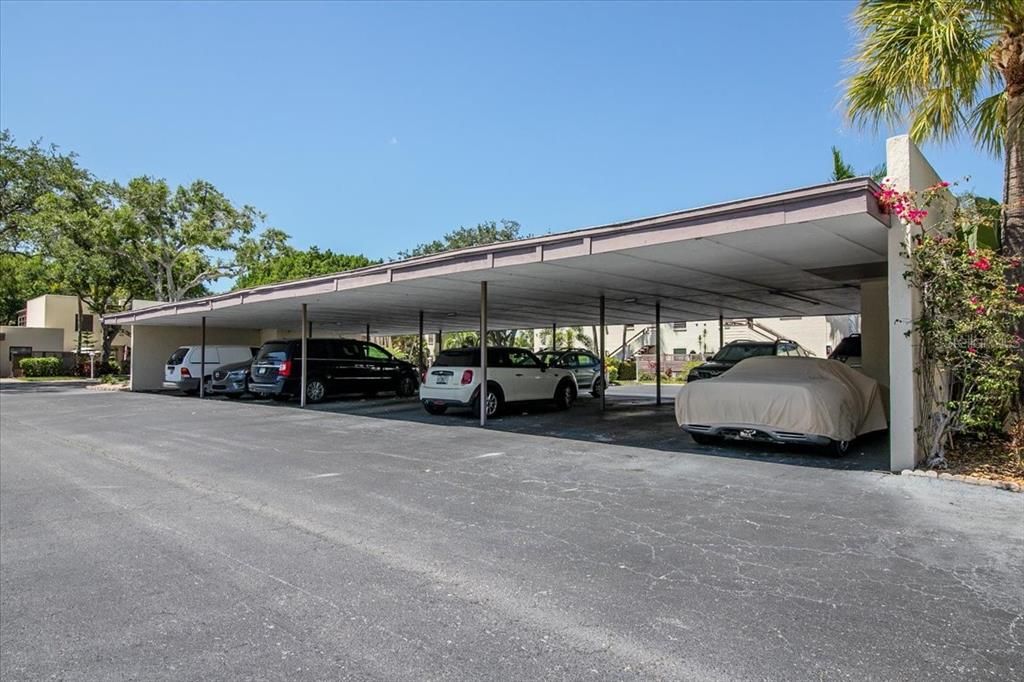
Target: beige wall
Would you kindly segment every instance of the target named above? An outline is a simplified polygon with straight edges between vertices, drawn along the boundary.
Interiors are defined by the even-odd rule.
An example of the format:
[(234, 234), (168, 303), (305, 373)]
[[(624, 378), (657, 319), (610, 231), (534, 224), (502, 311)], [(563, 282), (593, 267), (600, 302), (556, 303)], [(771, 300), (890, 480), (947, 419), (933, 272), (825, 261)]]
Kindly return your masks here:
[[(131, 329), (132, 346), (130, 387), (133, 391), (161, 389), (167, 359), (176, 348), (187, 345), (198, 345), (201, 341), (201, 329), (197, 327), (144, 326), (134, 325)], [(226, 329), (207, 327), (207, 344), (259, 346), (261, 342), (260, 330), (250, 329)]]
[[(63, 330), (63, 351), (76, 352), (78, 335), (75, 329), (75, 318), (78, 313), (78, 300), (75, 296), (48, 294), (29, 300), (26, 305), (26, 317), (25, 326), (35, 328), (54, 328)], [(83, 303), (83, 314), (94, 314), (92, 335), (95, 349), (100, 349), (102, 341), (102, 328), (99, 318), (88, 305)], [(122, 331), (113, 339), (112, 346), (116, 348), (129, 345), (130, 339), (128, 332)], [(134, 303), (132, 308), (150, 306), (153, 302), (142, 301)]]
[(64, 345), (63, 329), (21, 327), (15, 326), (0, 326), (0, 333), (4, 337), (0, 344), (0, 376), (7, 377), (12, 376), (12, 370), (9, 351), (11, 346), (24, 346), (31, 347), (33, 351), (62, 352)]

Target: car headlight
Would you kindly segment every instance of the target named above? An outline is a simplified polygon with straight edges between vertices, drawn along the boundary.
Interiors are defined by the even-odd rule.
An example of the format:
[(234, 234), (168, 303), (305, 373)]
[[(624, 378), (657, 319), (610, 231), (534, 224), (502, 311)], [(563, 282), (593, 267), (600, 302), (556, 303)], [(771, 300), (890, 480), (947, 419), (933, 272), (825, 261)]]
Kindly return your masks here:
[(230, 372), (227, 376), (231, 379), (238, 380), (243, 379), (245, 375), (244, 370), (238, 370), (240, 371), (234, 371)]

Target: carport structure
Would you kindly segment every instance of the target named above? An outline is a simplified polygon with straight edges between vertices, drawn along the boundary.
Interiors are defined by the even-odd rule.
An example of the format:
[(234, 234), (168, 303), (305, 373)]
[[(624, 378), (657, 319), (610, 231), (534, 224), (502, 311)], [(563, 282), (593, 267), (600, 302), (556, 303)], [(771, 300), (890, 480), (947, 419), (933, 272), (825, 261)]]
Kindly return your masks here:
[[(915, 461), (913, 400), (903, 403), (904, 394), (914, 397), (911, 365), (890, 373), (889, 352), (912, 361), (911, 340), (891, 330), (909, 317), (913, 298), (902, 278), (900, 245), (907, 235), (902, 227), (879, 209), (872, 180), (859, 178), (629, 221), (414, 258), (332, 275), (153, 306), (106, 317), (103, 323), (132, 326), (132, 390), (159, 389), (166, 357), (178, 345), (205, 343), (257, 344), (272, 338), (327, 333), (347, 336), (413, 334), (478, 330), (626, 324), (644, 320), (690, 321), (729, 318), (862, 314), (863, 369), (892, 391), (892, 467), (901, 469)], [(889, 140), (889, 164), (898, 185), (925, 187), (937, 177), (908, 139)]]

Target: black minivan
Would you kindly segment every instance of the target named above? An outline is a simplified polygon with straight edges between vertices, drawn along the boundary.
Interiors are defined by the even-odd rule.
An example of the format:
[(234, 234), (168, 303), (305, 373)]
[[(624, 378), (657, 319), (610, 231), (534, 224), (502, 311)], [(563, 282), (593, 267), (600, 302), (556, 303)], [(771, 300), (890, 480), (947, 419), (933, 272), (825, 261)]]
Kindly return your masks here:
[[(370, 395), (392, 391), (403, 397), (415, 395), (418, 388), (418, 375), (413, 364), (396, 358), (383, 348), (375, 344), (361, 340), (318, 338), (307, 340), (309, 359), (307, 370), (306, 401), (314, 404), (333, 394), (359, 394)], [(269, 396), (281, 401), (300, 396), (301, 371), (302, 367), (301, 339), (267, 341), (261, 346), (251, 366), (250, 391), (259, 396)]]

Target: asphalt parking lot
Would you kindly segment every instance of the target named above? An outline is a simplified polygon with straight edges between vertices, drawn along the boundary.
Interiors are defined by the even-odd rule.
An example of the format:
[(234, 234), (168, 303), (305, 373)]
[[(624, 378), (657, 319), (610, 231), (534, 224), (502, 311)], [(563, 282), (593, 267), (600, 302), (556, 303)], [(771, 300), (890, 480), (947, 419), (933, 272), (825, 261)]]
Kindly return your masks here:
[(604, 417), (586, 401), (568, 415), (537, 410), (476, 428), (470, 415), (427, 416), (414, 402), (346, 400), (304, 411), (279, 404), (91, 391), (73, 386), (0, 386), (0, 677), (6, 679), (826, 679), (1018, 679), (1024, 651), (1023, 496), (1004, 491), (874, 472), (867, 453), (838, 464), (814, 453), (703, 450), (670, 427), (672, 413), (627, 396)]

